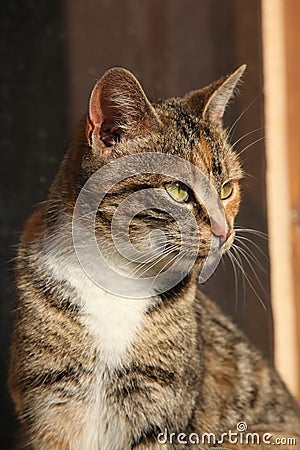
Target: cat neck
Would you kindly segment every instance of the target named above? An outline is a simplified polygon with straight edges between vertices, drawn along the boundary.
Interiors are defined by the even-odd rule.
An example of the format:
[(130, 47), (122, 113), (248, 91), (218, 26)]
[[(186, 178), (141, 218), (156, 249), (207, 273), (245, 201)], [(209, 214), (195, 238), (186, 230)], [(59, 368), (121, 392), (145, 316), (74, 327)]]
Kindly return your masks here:
[[(97, 349), (100, 361), (112, 369), (126, 364), (128, 352), (142, 331), (149, 312), (165, 308), (167, 304), (174, 303), (180, 298), (184, 298), (189, 289), (189, 299), (193, 298), (196, 285), (194, 274), (190, 274), (169, 290), (157, 296), (153, 289), (153, 295), (142, 298), (122, 297), (106, 290), (91, 279), (80, 263), (75, 252), (70, 231), (70, 224), (64, 223), (61, 219), (61, 225), (55, 227), (55, 233), (50, 233), (38, 250), (39, 262), (50, 277), (51, 283), (59, 292), (59, 298), (63, 299), (67, 298), (79, 311), (79, 321), (93, 338)], [(125, 291), (125, 295), (129, 293)]]

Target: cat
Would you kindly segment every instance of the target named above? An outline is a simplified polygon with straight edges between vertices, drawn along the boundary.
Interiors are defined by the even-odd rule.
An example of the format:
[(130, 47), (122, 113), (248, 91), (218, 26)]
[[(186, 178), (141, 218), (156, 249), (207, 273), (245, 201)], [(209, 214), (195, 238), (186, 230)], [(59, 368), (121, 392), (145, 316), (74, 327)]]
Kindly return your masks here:
[[(192, 91), (185, 96), (150, 103), (136, 77), (123, 68), (109, 69), (97, 82), (90, 96), (88, 113), (81, 123), (51, 187), (48, 198), (27, 221), (21, 238), (16, 267), (17, 304), (11, 352), (9, 386), (18, 417), (24, 430), (24, 445), (35, 450), (107, 450), (208, 449), (212, 447), (244, 449), (253, 448), (269, 448), (280, 437), (297, 439), (296, 444), (288, 448), (300, 448), (300, 416), (298, 407), (274, 368), (251, 344), (245, 336), (198, 287), (198, 280), (214, 241), (220, 254), (228, 250), (234, 239), (234, 222), (240, 203), (240, 184), (243, 174), (237, 155), (230, 146), (222, 121), (226, 106), (232, 97), (245, 69), (243, 65), (233, 73), (200, 90)], [(122, 234), (123, 221), (131, 221), (127, 233), (136, 249), (144, 248), (150, 233), (159, 228), (169, 240), (156, 260), (138, 260), (125, 264), (128, 258), (111, 245), (113, 216), (129, 195), (137, 195), (140, 191), (158, 193), (169, 213), (158, 203), (135, 214), (134, 201), (123, 209), (118, 230)], [(182, 237), (176, 218), (171, 218), (173, 209), (183, 220), (191, 214), (199, 236), (197, 242), (187, 235), (184, 261), (198, 250), (189, 270), (177, 260), (178, 271), (166, 290), (156, 286), (152, 293), (145, 288), (145, 295), (132, 295), (132, 285), (110, 282), (111, 271), (119, 270), (122, 277), (134, 272), (139, 275), (134, 282), (164, 274), (178, 255), (178, 243)], [(225, 218), (225, 226), (215, 226), (193, 185), (178, 180), (187, 175), (176, 158), (191, 164), (205, 176), (216, 193)], [(127, 157), (148, 161), (154, 156), (175, 158), (174, 172), (167, 175), (163, 162), (159, 173), (128, 173)], [(107, 272), (96, 264), (84, 220), (92, 215), (95, 226), (96, 241), (109, 261)], [(231, 430), (245, 436), (246, 432), (258, 433), (260, 440), (228, 442), (223, 435)], [(87, 193), (88, 213), (73, 217), (81, 192)], [(93, 209), (93, 204), (103, 186), (108, 186), (101, 204)], [(101, 176), (86, 189), (87, 183), (100, 171)], [(94, 279), (98, 274), (108, 289)], [(121, 285), (124, 296), (117, 292)]]

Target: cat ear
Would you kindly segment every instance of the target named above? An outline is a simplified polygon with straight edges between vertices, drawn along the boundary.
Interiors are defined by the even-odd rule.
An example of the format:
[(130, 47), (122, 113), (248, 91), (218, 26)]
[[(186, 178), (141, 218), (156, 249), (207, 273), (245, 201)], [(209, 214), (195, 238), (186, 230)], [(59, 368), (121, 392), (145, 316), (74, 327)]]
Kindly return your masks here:
[(191, 108), (200, 115), (211, 122), (221, 125), (223, 116), (228, 103), (233, 96), (236, 88), (246, 68), (246, 65), (242, 65), (233, 73), (226, 77), (222, 78), (201, 90), (192, 92), (187, 96), (187, 100)]
[(98, 149), (102, 155), (107, 155), (112, 149), (115, 143), (123, 138), (128, 138), (141, 135), (153, 125), (157, 120), (154, 109), (148, 100), (138, 80), (128, 71), (122, 68), (112, 68), (106, 72), (98, 81), (93, 88), (90, 98), (87, 128), (87, 137), (89, 144)]

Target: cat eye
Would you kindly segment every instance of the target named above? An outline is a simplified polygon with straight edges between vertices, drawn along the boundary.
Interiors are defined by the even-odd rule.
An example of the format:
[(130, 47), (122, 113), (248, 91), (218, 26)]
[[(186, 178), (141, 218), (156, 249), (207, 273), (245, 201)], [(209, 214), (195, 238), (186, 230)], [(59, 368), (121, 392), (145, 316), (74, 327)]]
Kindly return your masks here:
[(171, 182), (165, 184), (165, 188), (168, 193), (171, 197), (171, 198), (177, 202), (182, 202), (180, 203), (187, 202), (189, 199), (189, 195), (188, 188), (182, 184), (178, 182)]
[(221, 200), (224, 200), (230, 197), (233, 191), (233, 184), (230, 180), (229, 182), (224, 183), (221, 189), (221, 195), (220, 193)]

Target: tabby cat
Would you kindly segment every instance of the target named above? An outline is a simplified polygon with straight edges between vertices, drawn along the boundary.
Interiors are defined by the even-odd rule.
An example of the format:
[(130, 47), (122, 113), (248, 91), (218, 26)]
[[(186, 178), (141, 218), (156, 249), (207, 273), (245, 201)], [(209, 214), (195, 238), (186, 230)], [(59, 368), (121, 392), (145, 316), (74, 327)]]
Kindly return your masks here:
[[(222, 123), (224, 111), (245, 69), (243, 65), (233, 73), (200, 90), (188, 93), (185, 97), (150, 103), (136, 78), (124, 68), (109, 69), (97, 82), (90, 97), (88, 113), (82, 122), (60, 167), (47, 199), (27, 221), (22, 237), (17, 260), (16, 277), (18, 301), (11, 352), (9, 384), (17, 414), (24, 430), (24, 445), (35, 450), (108, 450), (209, 449), (213, 447), (239, 449), (278, 447), (300, 449), (300, 417), (298, 407), (275, 370), (249, 342), (245, 335), (196, 287), (214, 238), (221, 253), (229, 249), (234, 239), (234, 220), (239, 208), (242, 171), (238, 158), (229, 144)], [(129, 261), (112, 243), (112, 222), (119, 205), (130, 195), (151, 190), (160, 191), (164, 204), (173, 206), (182, 217), (193, 214), (199, 239), (187, 239), (186, 256), (198, 249), (195, 261), (187, 273), (166, 289), (131, 298), (131, 288), (122, 295), (104, 287), (97, 283), (81, 263), (74, 247), (74, 209), (79, 195), (93, 175), (104, 168), (109, 168), (90, 189), (90, 195), (97, 199), (97, 189), (109, 185), (110, 178), (120, 179), (108, 191), (94, 213), (96, 241), (113, 269), (130, 278), (134, 271), (137, 284), (147, 273), (154, 277), (171, 267), (182, 237), (176, 220), (159, 203), (134, 214), (129, 206), (124, 209), (119, 226), (131, 215), (128, 230), (130, 241), (136, 248), (143, 247), (152, 231), (158, 228), (165, 234), (167, 241), (159, 258)], [(191, 164), (204, 174), (217, 194), (225, 217), (224, 228), (213, 225), (206, 208), (191, 182), (186, 184), (179, 180), (180, 163), (173, 174), (142, 172), (121, 178), (127, 166), (110, 165), (132, 154), (138, 157), (147, 153), (178, 157)], [(95, 265), (84, 226), (80, 223), (81, 251), (96, 274), (103, 269)], [(291, 437), (290, 446), (279, 444)], [(238, 438), (229, 437), (229, 430), (237, 433)]]

